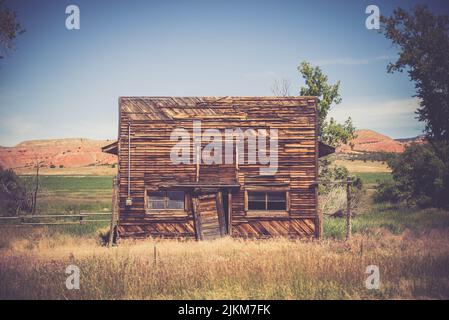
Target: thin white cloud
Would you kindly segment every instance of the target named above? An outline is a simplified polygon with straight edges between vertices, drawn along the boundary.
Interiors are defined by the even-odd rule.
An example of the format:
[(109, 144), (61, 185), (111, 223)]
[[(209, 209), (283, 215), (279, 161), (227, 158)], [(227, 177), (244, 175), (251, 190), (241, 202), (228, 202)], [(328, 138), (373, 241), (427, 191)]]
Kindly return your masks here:
[(398, 137), (403, 137), (417, 135), (422, 133), (423, 124), (419, 122), (416, 118), (415, 112), (419, 106), (419, 100), (415, 98), (402, 99), (382, 101), (367, 101), (363, 99), (346, 102), (344, 101), (329, 112), (329, 116), (334, 118), (340, 122), (344, 121), (349, 117), (351, 117), (356, 128), (361, 129), (370, 129)]
[(406, 98), (402, 99), (379, 101), (354, 100), (347, 102), (343, 101), (342, 104), (334, 108), (330, 113), (340, 114), (340, 113), (357, 116), (366, 117), (376, 117), (393, 116), (414, 114), (414, 112), (419, 106), (419, 100), (416, 98)]
[(312, 65), (324, 66), (329, 65), (366, 65), (374, 62), (392, 59), (395, 57), (391, 56), (384, 55), (375, 57), (367, 58), (345, 58), (323, 59), (310, 61)]

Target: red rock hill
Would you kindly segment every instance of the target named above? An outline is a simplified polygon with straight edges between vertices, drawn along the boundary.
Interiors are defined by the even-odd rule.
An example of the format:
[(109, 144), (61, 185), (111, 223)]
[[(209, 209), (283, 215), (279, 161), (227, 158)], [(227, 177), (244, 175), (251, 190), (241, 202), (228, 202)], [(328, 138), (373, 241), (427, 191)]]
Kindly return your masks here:
[(404, 151), (405, 147), (405, 143), (395, 140), (387, 136), (371, 130), (357, 130), (356, 133), (357, 137), (351, 142), (353, 144), (353, 148), (351, 149), (350, 145), (344, 145), (338, 148), (337, 147), (337, 152), (344, 153), (371, 152), (390, 152), (399, 153)]
[(0, 147), (0, 167), (5, 168), (15, 168), (32, 167), (36, 164), (36, 159), (43, 162), (43, 167), (48, 167), (52, 166), (68, 168), (80, 167), (94, 165), (111, 165), (117, 163), (117, 157), (113, 155), (103, 153), (100, 148), (112, 142), (111, 141), (101, 140), (95, 140), (80, 138), (72, 139), (38, 140), (23, 142), (13, 147)]

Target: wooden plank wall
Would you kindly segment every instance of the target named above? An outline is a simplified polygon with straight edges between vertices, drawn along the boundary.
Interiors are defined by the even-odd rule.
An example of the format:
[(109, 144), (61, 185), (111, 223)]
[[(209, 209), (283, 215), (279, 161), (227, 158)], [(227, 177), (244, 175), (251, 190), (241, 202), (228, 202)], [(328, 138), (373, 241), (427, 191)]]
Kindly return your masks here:
[[(195, 237), (195, 231), (191, 198), (185, 212), (168, 211), (149, 214), (145, 211), (145, 189), (157, 190), (160, 185), (176, 182), (196, 182), (196, 164), (173, 165), (170, 159), (170, 150), (176, 143), (170, 141), (170, 135), (175, 128), (184, 128), (192, 134), (192, 121), (201, 120), (203, 133), (206, 128), (223, 130), (235, 128), (248, 129), (277, 129), (279, 134), (278, 171), (274, 177), (259, 176), (259, 165), (241, 164), (237, 173), (234, 165), (210, 166), (201, 163), (200, 172), (200, 182), (228, 183), (235, 180), (243, 186), (240, 190), (234, 190), (232, 194), (232, 235), (248, 237), (291, 236), (295, 237), (314, 236), (318, 227), (317, 198), (313, 183), (316, 179), (317, 170), (316, 99), (312, 97), (289, 97), (285, 98), (263, 97), (224, 97), (188, 98), (154, 97), (143, 98), (135, 97), (123, 98), (119, 102), (119, 162), (120, 212), (119, 231), (121, 237), (163, 236), (168, 237)], [(254, 216), (247, 213), (244, 208), (245, 188), (267, 183), (284, 184), (289, 191), (290, 201), (290, 213), (283, 216), (268, 213), (260, 216)], [(130, 172), (132, 206), (126, 206), (129, 164)], [(131, 164), (128, 163), (128, 125), (131, 125)]]

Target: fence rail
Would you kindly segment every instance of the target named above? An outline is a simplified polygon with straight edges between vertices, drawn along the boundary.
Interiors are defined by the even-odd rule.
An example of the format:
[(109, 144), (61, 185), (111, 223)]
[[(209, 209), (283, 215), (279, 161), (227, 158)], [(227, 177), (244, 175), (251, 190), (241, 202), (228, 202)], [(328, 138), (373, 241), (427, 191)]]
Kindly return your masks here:
[[(110, 222), (111, 212), (99, 212), (97, 213), (64, 214), (44, 215), (26, 215), (10, 217), (0, 217), (0, 227), (5, 226), (31, 226), (54, 225), (81, 225), (86, 223), (99, 222)], [(96, 219), (96, 217), (102, 217), (100, 216), (110, 217), (107, 219)], [(66, 221), (70, 219), (71, 221)]]

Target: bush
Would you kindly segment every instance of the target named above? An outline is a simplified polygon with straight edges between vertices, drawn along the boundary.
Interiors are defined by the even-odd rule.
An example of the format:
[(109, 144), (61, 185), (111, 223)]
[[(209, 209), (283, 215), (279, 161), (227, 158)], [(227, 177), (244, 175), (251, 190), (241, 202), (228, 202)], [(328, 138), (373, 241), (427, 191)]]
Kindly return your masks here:
[(331, 165), (331, 162), (326, 158), (324, 159), (320, 159), (320, 163), (319, 180), (323, 183), (320, 183), (318, 188), (319, 196), (319, 202), (320, 210), (326, 214), (333, 214), (340, 210), (345, 210), (346, 206), (346, 184), (344, 183), (339, 184), (331, 183), (337, 181), (346, 181), (349, 176), (352, 180), (352, 184), (351, 188), (352, 192), (352, 203), (351, 207), (354, 212), (359, 210), (360, 208), (362, 196), (364, 192), (363, 185), (361, 178), (356, 176), (351, 176), (347, 168), (343, 166)]
[(421, 207), (430, 207), (449, 208), (449, 144), (440, 142), (441, 143), (429, 143), (420, 145), (414, 144), (410, 145), (403, 153), (392, 158), (388, 161), (388, 165), (392, 168), (393, 184), (379, 184), (377, 189), (379, 199), (386, 198), (404, 200), (411, 204), (415, 204)]
[[(343, 166), (333, 165), (333, 167), (328, 159), (320, 159), (319, 168), (320, 168), (319, 173), (319, 180), (324, 182), (327, 181), (331, 182), (332, 181), (346, 181), (349, 176), (352, 180), (352, 190), (354, 191), (361, 190), (363, 186), (363, 183), (360, 177), (356, 176), (351, 176), (347, 168)], [(332, 189), (334, 185), (324, 183), (319, 185), (319, 193), (324, 194), (328, 192)]]
[(396, 203), (400, 201), (401, 199), (401, 195), (399, 191), (397, 183), (395, 181), (391, 181), (387, 180), (387, 181), (380, 182), (376, 187), (376, 191), (374, 195), (374, 200), (380, 202), (389, 202)]
[(26, 199), (26, 188), (20, 180), (18, 176), (11, 169), (7, 170), (0, 169), (0, 213), (3, 215), (15, 215), (19, 210), (27, 208)]
[(371, 161), (377, 161), (384, 162), (388, 161), (395, 156), (395, 154), (390, 152), (365, 152), (363, 153), (350, 155), (349, 158), (351, 160), (360, 160), (364, 162)]

